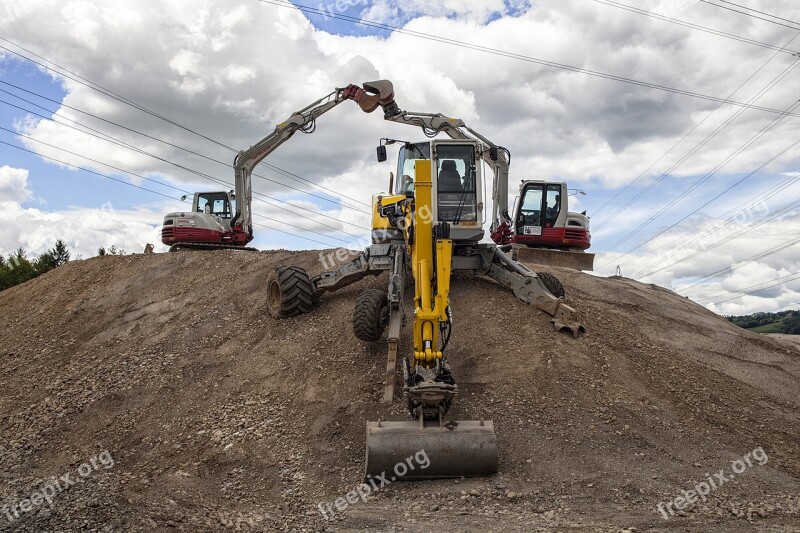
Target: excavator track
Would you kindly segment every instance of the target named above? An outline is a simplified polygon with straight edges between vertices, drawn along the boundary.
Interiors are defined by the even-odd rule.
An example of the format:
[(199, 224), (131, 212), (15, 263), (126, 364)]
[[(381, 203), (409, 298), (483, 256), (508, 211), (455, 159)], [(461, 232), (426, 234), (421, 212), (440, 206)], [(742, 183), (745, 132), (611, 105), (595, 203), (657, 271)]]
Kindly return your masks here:
[(169, 250), (171, 252), (175, 252), (183, 250), (205, 251), (226, 250), (235, 250), (253, 252), (259, 251), (258, 249), (250, 247), (235, 246), (229, 245), (222, 245), (206, 243), (176, 243), (171, 246)]

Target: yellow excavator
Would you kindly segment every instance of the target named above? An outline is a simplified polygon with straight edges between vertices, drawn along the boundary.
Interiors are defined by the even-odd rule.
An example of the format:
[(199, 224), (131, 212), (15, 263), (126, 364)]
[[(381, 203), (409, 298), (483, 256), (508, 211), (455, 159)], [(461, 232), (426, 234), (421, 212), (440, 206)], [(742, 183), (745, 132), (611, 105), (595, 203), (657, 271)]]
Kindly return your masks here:
[[(423, 449), (430, 459), (429, 468), (409, 471), (402, 479), (422, 479), (490, 475), (496, 473), (498, 460), (495, 430), (492, 421), (447, 421), (445, 417), (459, 390), (445, 353), (453, 330), (453, 315), (449, 300), (451, 272), (468, 271), (486, 275), (513, 291), (517, 298), (549, 314), (554, 329), (578, 336), (586, 330), (575, 310), (565, 303), (563, 285), (552, 275), (532, 272), (505, 253), (510, 250), (484, 241), (483, 163), (493, 171), (493, 229), (508, 220), (507, 208), (509, 153), (466, 126), (461, 120), (440, 115), (402, 111), (395, 101), (392, 84), (385, 80), (365, 84), (349, 94), (367, 113), (381, 107), (387, 121), (420, 127), (430, 140), (418, 143), (383, 139), (377, 151), (379, 162), (387, 161), (387, 145), (401, 142), (396, 175), (390, 174), (389, 192), (373, 197), (372, 245), (352, 260), (311, 278), (300, 266), (281, 266), (268, 279), (268, 309), (275, 318), (287, 318), (310, 312), (322, 295), (350, 285), (368, 276), (376, 276), (388, 271), (388, 290), (366, 289), (357, 296), (352, 324), (356, 337), (365, 342), (378, 342), (388, 328), (388, 351), (384, 403), (394, 402), (401, 331), (405, 321), (404, 290), (410, 274), (414, 288), (413, 321), (413, 347), (402, 360), (402, 392), (411, 420), (367, 422), (365, 477), (391, 472), (397, 464)], [(442, 132), (450, 139), (435, 139)]]

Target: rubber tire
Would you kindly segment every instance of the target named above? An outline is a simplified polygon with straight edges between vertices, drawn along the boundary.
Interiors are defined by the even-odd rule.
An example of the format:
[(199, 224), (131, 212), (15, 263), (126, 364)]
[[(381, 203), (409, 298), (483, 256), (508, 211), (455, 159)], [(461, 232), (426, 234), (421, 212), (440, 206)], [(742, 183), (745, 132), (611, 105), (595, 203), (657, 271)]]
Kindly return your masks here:
[(353, 317), (353, 331), (356, 337), (365, 342), (377, 342), (382, 336), (387, 324), (388, 299), (386, 293), (379, 289), (366, 289), (359, 294), (356, 301)]
[(563, 285), (558, 278), (551, 274), (543, 272), (538, 272), (537, 275), (542, 282), (551, 294), (558, 298), (565, 298), (566, 295), (565, 290)]
[(310, 312), (314, 305), (314, 290), (308, 275), (303, 268), (292, 266), (276, 268), (267, 280), (268, 294), (268, 310), (273, 317), (278, 319), (289, 318)]

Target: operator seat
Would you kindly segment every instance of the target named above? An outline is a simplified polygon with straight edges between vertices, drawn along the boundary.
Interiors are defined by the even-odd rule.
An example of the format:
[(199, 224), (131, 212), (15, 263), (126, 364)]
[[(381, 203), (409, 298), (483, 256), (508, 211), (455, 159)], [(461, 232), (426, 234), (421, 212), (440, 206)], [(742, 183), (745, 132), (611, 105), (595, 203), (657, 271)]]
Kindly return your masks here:
[(456, 163), (454, 160), (444, 160), (438, 177), (438, 190), (448, 192), (461, 192), (463, 188), (462, 186), (461, 177), (457, 170)]

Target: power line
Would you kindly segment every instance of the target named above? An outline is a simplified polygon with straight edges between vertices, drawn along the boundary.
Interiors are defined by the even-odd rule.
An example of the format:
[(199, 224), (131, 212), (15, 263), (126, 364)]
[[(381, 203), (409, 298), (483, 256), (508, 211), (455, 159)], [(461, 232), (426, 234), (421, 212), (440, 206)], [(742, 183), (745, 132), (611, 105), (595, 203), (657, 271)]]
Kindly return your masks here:
[(795, 303), (780, 307), (779, 308), (764, 312), (767, 313), (775, 313), (786, 309), (790, 307), (796, 307), (800, 306), (800, 303)]
[(784, 18), (761, 11), (725, 0), (717, 0), (723, 3), (731, 5), (761, 14), (780, 20), (794, 24), (800, 25), (800, 23), (794, 21), (789, 19)]
[[(667, 176), (697, 153), (721, 132), (742, 115), (747, 110), (740, 108), (691, 149), (680, 159), (660, 175), (649, 185), (612, 214), (597, 225), (598, 230), (604, 226), (649, 191), (655, 187)], [(757, 101), (770, 91), (791, 73), (798, 65), (800, 60), (796, 59), (750, 99), (749, 102)], [(615, 198), (639, 179), (651, 168), (715, 113), (720, 108), (721, 103), (699, 123), (695, 126), (677, 143), (666, 152), (654, 163), (614, 197)], [(729, 98), (739, 91), (773, 60), (777, 55), (777, 51), (735, 90), (730, 94)], [(783, 46), (784, 48), (800, 35), (799, 32)]]
[[(611, 220), (656, 186), (670, 173), (680, 166), (746, 111), (742, 108), (727, 119), (702, 141), (697, 144), (667, 170), (615, 212), (600, 223), (597, 228), (601, 228)], [(595, 211), (595, 215), (648, 173), (654, 166), (670, 153), (720, 109), (723, 104), (718, 104), (716, 108), (708, 114), (645, 170), (601, 206), (599, 210)], [(769, 83), (755, 96), (751, 98), (751, 102), (764, 95), (791, 72), (797, 65), (797, 59)], [(748, 83), (778, 55), (776, 52), (733, 91), (727, 96), (730, 98), (739, 91)], [(784, 45), (785, 49), (800, 33), (798, 33)]]
[[(778, 117), (756, 134), (706, 174), (662, 208), (644, 223), (640, 225), (609, 249), (601, 255), (608, 255), (614, 249), (647, 226), (699, 187), (746, 150), (772, 129), (779, 124), (782, 119)], [(799, 139), (733, 185), (721, 194), (715, 197), (712, 201), (716, 200), (724, 194), (737, 187), (771, 162), (775, 160), (800, 143)], [(629, 254), (664, 233), (663, 231), (650, 238), (618, 257), (604, 264), (600, 268), (604, 267)], [(792, 104), (791, 109), (800, 106), (800, 102)], [(712, 202), (706, 202), (701, 208), (710, 204)], [(672, 225), (668, 230), (678, 224)], [(693, 213), (699, 211), (699, 207)]]
[[(800, 172), (761, 195), (760, 199), (749, 199), (723, 214), (722, 217), (732, 215), (719, 225), (687, 242), (668, 255), (660, 259), (654, 263), (635, 272), (632, 277), (636, 277), (640, 275), (651, 275), (670, 267), (680, 263), (682, 261), (676, 261), (664, 267), (647, 272), (657, 266), (665, 262), (693, 244), (701, 241), (712, 234), (718, 232), (731, 223), (736, 220), (741, 209), (750, 204), (754, 204), (758, 201), (765, 202), (783, 190), (784, 190), (800, 180)], [(685, 240), (685, 236), (682, 235), (665, 244), (662, 248), (668, 248), (673, 244), (681, 240)], [(620, 263), (625, 264), (631, 260)]]
[(690, 28), (696, 30), (753, 45), (774, 50), (792, 55), (796, 55), (798, 52), (793, 51), (763, 42), (718, 30), (686, 21), (678, 19), (636, 7), (610, 0), (593, 0), (594, 2), (602, 4), (642, 15), (659, 20)]
[[(55, 120), (0, 99), (0, 103), (11, 106), (41, 118), (111, 143), (128, 149), (166, 163), (223, 186), (227, 188), (232, 186), (231, 183), (225, 181), (161, 157), (129, 144), (101, 132), (102, 136), (93, 134)], [(309, 220), (317, 224), (323, 225), (307, 215), (290, 210), (265, 199), (269, 199), (279, 203), (296, 207), (290, 203), (262, 193), (254, 192), (255, 200), (263, 202), (295, 216)], [(362, 229), (361, 227), (351, 223), (342, 221), (324, 213), (315, 214)], [(10, 130), (5, 130), (43, 144), (48, 144), (32, 137)], [(63, 117), (59, 117), (92, 131), (97, 131), (76, 121)], [(332, 230), (357, 239), (361, 237), (339, 229)], [(124, 172), (131, 173), (104, 163), (85, 157), (87, 159)], [(350, 242), (333, 236), (324, 236), (344, 242)], [(59, 150), (68, 151), (52, 145), (47, 145)], [(34, 103), (31, 104), (51, 112), (53, 112)], [(253, 213), (257, 216), (266, 217), (258, 213)], [(185, 193), (194, 194), (188, 191), (180, 190)], [(307, 230), (313, 233), (321, 234), (312, 230)], [(8, 92), (1, 89), (0, 92)], [(78, 154), (72, 154), (82, 157)]]
[[(793, 148), (800, 144), (800, 139), (797, 140), (754, 170), (730, 186), (722, 192), (667, 228), (659, 232), (626, 252), (621, 256), (605, 264), (601, 268), (617, 261), (621, 258), (626, 256), (665, 233), (715, 201), (732, 190), (738, 187), (758, 172)], [(703, 183), (709, 179), (757, 140), (754, 136), (749, 145), (742, 147), (738, 153), (734, 153), (709, 173), (687, 189), (660, 210), (645, 223), (626, 236), (621, 242), (616, 244), (615, 247), (617, 246), (648, 225), (662, 214), (678, 203), (680, 199), (684, 198)]]
[(780, 252), (793, 246), (800, 242), (800, 237), (792, 240), (755, 255), (751, 257), (738, 262), (737, 264), (711, 273), (700, 277), (691, 282), (683, 283), (676, 285), (675, 288), (680, 287), (684, 287), (683, 291), (688, 288), (696, 286), (704, 282), (715, 278), (743, 267), (747, 263), (765, 258)]
[(748, 292), (719, 301), (712, 302), (713, 305), (718, 305), (742, 298), (746, 296), (751, 296), (779, 286), (781, 286), (793, 281), (800, 279), (800, 275), (797, 275), (791, 279), (778, 283), (756, 290)]
[(147, 181), (149, 181), (185, 194), (192, 194), (191, 192), (156, 180), (133, 172), (127, 171), (112, 165), (98, 161), (94, 159), (76, 153), (71, 151), (34, 138), (7, 128), (0, 126), (0, 130), (19, 136), (44, 145), (67, 153), (79, 157), (81, 157), (89, 161), (106, 166), (113, 169)]
[[(0, 36), (0, 39), (56, 67), (63, 73), (4, 46), (0, 45), (0, 49), (5, 50), (23, 59), (74, 81), (104, 95), (148, 114), (229, 150), (239, 154), (239, 150), (218, 141), (155, 112), (100, 85), (87, 79), (60, 65), (31, 51), (8, 39)], [(324, 190), (337, 197), (346, 198), (363, 205), (367, 205), (366, 203), (352, 198), (332, 189), (316, 184), (310, 180), (266, 162), (262, 162), (264, 165), (291, 178), (306, 182), (312, 187)], [(263, 177), (256, 174), (252, 174), (258, 177)]]
[[(766, 289), (785, 284), (796, 279), (800, 279), (800, 275), (795, 272), (769, 281), (761, 282), (750, 286), (709, 297), (693, 300), (697, 303), (712, 300), (726, 296), (737, 294), (741, 292), (745, 293), (738, 296), (741, 297), (766, 290)], [(765, 284), (771, 284), (767, 287), (762, 288), (757, 291), (749, 292), (744, 292)], [(788, 280), (781, 283), (775, 283), (785, 279), (792, 278), (791, 280)], [(731, 300), (725, 300), (717, 303), (723, 303)]]
[[(99, 164), (130, 175), (188, 194), (193, 194), (191, 192), (168, 185), (156, 180), (141, 175), (97, 160), (34, 138), (0, 126), (1, 130), (26, 138), (32, 141), (89, 161)], [(324, 237), (348, 244), (350, 241), (309, 229), (305, 229), (303, 230)], [(254, 212), (253, 215), (260, 218), (283, 224), (283, 221), (264, 215), (260, 213)], [(357, 239), (360, 237), (343, 232), (341, 232)], [(311, 220), (309, 217), (301, 217)]]
[[(157, 137), (106, 119), (94, 114), (78, 108), (62, 103), (30, 90), (8, 82), (0, 80), (0, 83), (59, 105), (95, 119), (155, 141), (224, 166), (230, 170), (231, 165), (222, 161)], [(341, 202), (336, 202), (327, 198), (258, 174), (253, 173), (254, 176), (259, 178), (324, 201), (348, 209), (364, 214), (370, 214), (365, 211), (348, 205)], [(56, 111), (51, 110), (25, 99), (6, 90), (0, 89), (1, 92), (11, 95), (23, 101), (52, 113), (56, 115)], [(91, 130), (106, 135), (106, 134), (97, 130)], [(272, 198), (277, 201), (281, 201), (274, 198)]]
[(749, 17), (769, 22), (781, 26), (796, 30), (800, 30), (800, 23), (758, 11), (730, 2), (724, 2), (732, 5), (761, 13), (773, 18), (790, 22), (793, 25), (789, 25), (773, 20), (735, 9), (729, 7), (716, 4), (707, 0), (699, 0), (699, 1), (712, 6), (742, 14)]
[[(260, 2), (303, 12), (321, 15), (420, 38), (499, 56), (583, 74), (600, 78), (691, 97), (704, 100), (728, 104), (739, 107), (754, 109), (776, 114), (782, 114), (779, 110), (766, 107), (753, 105), (676, 88), (579, 67), (526, 55), (511, 52), (417, 31), (365, 19), (337, 13), (330, 13), (324, 10), (300, 4), (294, 4), (287, 1), (271, 0), (257, 0)], [(800, 116), (797, 112), (790, 116)]]
[[(176, 201), (183, 201), (178, 198), (173, 197), (163, 193), (122, 180), (82, 167), (51, 157), (42, 155), (30, 150), (0, 140), (0, 144), (47, 159), (71, 168), (85, 172), (129, 186), (155, 194)], [(298, 238), (319, 244), (328, 247), (334, 247), (336, 246), (289, 232), (258, 223), (253, 224), (269, 230), (289, 235), (293, 237)], [(285, 222), (280, 223), (303, 231), (307, 231), (302, 228), (294, 226)]]
[(647, 275), (652, 275), (671, 267), (685, 262), (693, 258), (704, 254), (749, 232), (762, 226), (772, 220), (790, 213), (800, 205), (800, 200), (790, 202), (790, 203), (756, 223), (740, 230), (701, 250), (695, 252), (679, 260), (652, 271)]

